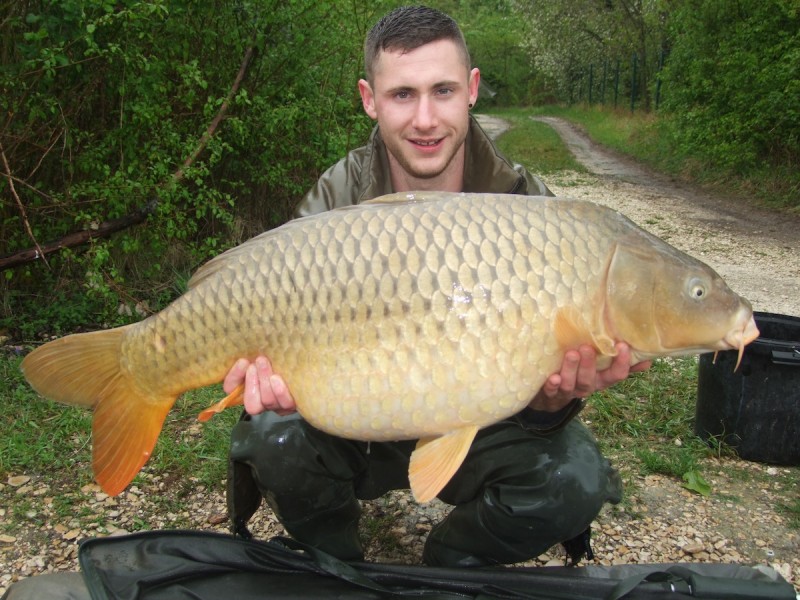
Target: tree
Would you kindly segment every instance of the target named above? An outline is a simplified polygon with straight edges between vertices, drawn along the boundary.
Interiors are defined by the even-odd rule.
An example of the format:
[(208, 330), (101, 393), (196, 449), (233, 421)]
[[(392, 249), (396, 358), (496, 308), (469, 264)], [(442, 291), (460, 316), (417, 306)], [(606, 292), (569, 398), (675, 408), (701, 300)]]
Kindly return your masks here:
[[(381, 7), (301, 0), (250, 0), (200, 3), (178, 0), (35, 0), (7, 4), (0, 24), (0, 107), (3, 115), (0, 134), (0, 256), (129, 216), (157, 201), (145, 224), (72, 252), (63, 252), (24, 268), (5, 271), (0, 296), (0, 307), (8, 317), (34, 310), (66, 310), (64, 304), (35, 303), (38, 294), (60, 293), (74, 300), (72, 320), (113, 319), (118, 304), (146, 301), (155, 307), (174, 297), (176, 273), (187, 273), (210, 256), (252, 234), (281, 223), (321, 171), (369, 134), (370, 122), (362, 113), (354, 84), (360, 74), (363, 34)], [(254, 56), (222, 122), (177, 183), (173, 176), (193, 153), (226, 97), (249, 48)]]
[[(658, 3), (652, 0), (543, 0), (528, 2), (514, 0), (513, 7), (526, 26), (528, 50), (534, 63), (549, 79), (562, 99), (572, 101), (589, 98), (589, 71), (591, 67), (594, 81), (599, 83), (602, 71), (610, 78), (609, 65), (616, 65), (618, 61), (629, 70), (634, 54), (636, 63), (636, 85), (640, 100), (646, 107), (650, 107), (651, 93), (650, 84), (658, 67), (658, 57), (663, 41), (663, 16)], [(622, 81), (630, 82), (632, 77), (628, 74)]]

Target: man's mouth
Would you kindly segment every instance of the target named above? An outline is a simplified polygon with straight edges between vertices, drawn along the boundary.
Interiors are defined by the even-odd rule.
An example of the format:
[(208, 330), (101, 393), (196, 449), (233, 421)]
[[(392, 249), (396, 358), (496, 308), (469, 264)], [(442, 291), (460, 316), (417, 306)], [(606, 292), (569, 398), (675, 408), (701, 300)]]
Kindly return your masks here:
[(420, 140), (422, 139), (410, 140), (414, 145), (422, 149), (432, 149), (437, 147), (442, 143), (443, 138), (437, 138), (439, 139), (427, 140)]

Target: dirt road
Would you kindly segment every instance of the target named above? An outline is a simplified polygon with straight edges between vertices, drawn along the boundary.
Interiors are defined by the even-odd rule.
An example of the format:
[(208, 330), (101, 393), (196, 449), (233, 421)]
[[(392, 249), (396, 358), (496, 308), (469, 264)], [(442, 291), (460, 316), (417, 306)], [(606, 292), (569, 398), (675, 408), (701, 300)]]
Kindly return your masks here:
[[(739, 293), (750, 300), (755, 310), (800, 316), (800, 217), (761, 208), (743, 198), (724, 198), (653, 172), (594, 143), (574, 125), (555, 117), (537, 117), (557, 131), (579, 162), (587, 168), (589, 174), (569, 173), (546, 179), (546, 183), (557, 195), (589, 199), (615, 208), (649, 231), (710, 265)], [(493, 118), (480, 115), (479, 120), (491, 135), (502, 132), (507, 125)]]

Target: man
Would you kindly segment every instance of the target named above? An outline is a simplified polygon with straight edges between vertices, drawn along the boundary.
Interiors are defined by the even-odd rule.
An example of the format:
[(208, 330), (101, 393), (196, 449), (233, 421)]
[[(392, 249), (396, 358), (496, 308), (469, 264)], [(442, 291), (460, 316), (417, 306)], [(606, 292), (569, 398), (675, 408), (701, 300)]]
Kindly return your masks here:
[[(439, 496), (456, 508), (430, 532), (423, 557), (430, 565), (465, 566), (518, 562), (537, 556), (556, 543), (567, 542), (585, 532), (605, 502), (618, 502), (621, 492), (618, 476), (599, 452), (588, 430), (572, 418), (583, 408), (581, 398), (621, 380), (631, 371), (646, 368), (646, 363), (629, 369), (630, 349), (620, 343), (619, 355), (607, 370), (597, 372), (594, 351), (586, 346), (567, 353), (560, 372), (551, 376), (523, 413), (480, 432), (459, 471)], [(446, 15), (426, 7), (407, 7), (390, 12), (369, 32), (365, 45), (366, 80), (358, 82), (365, 112), (379, 123), (366, 146), (353, 151), (325, 173), (297, 208), (298, 217), (356, 203), (395, 191), (426, 190), (552, 195), (541, 181), (504, 159), (468, 112), (477, 100), (480, 72), (470, 68), (469, 54), (457, 24)], [(232, 433), (229, 503), (236, 531), (246, 536), (245, 524), (264, 495), (292, 536), (346, 560), (363, 557), (357, 528), (360, 511), (358, 499), (376, 498), (391, 489), (407, 487), (408, 458), (415, 442), (367, 444), (336, 438), (309, 427), (295, 412), (294, 400), (282, 379), (273, 373), (266, 357), (258, 357), (252, 364), (243, 359), (234, 364), (223, 385), (228, 393), (244, 381), (246, 414)], [(80, 573), (66, 573), (29, 578), (11, 587), (3, 600), (82, 599), (91, 597)]]
[[(597, 371), (595, 350), (586, 346), (567, 352), (560, 372), (553, 374), (521, 414), (480, 431), (462, 467), (438, 496), (456, 508), (429, 533), (423, 557), (427, 565), (472, 566), (523, 561), (535, 557), (559, 542), (583, 545), (588, 527), (604, 503), (620, 501), (621, 482), (584, 426), (572, 418), (582, 409), (584, 397), (628, 377), (629, 371), (647, 369), (647, 362), (630, 368), (630, 348), (619, 343), (619, 354), (607, 370)], [(480, 73), (471, 63), (463, 35), (451, 17), (428, 7), (404, 7), (390, 12), (369, 31), (364, 47), (366, 78), (358, 84), (365, 112), (378, 123), (366, 146), (353, 151), (326, 172), (298, 206), (298, 217), (357, 203), (391, 192), (422, 190), (553, 195), (542, 182), (503, 157), (468, 112), (477, 101)], [(389, 490), (408, 487), (407, 467), (415, 442), (365, 443), (341, 439), (316, 430), (299, 417), (289, 389), (264, 356), (253, 361), (239, 360), (223, 381), (227, 393), (243, 382), (245, 414), (232, 433), (229, 503), (235, 531), (246, 536), (245, 524), (264, 496), (291, 536), (343, 559), (358, 560), (364, 555), (358, 535), (359, 499), (375, 499)]]

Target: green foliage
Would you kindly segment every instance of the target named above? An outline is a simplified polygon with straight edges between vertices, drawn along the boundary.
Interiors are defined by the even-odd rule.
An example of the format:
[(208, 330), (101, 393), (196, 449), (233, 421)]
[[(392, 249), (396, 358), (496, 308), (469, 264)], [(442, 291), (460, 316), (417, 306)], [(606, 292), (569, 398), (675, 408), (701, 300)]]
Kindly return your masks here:
[(709, 496), (711, 493), (711, 487), (708, 483), (697, 470), (691, 470), (684, 472), (683, 477), (684, 482), (683, 487), (689, 490), (704, 496)]
[[(615, 85), (618, 63), (620, 68), (619, 89), (621, 95), (629, 96), (635, 84), (639, 106), (650, 107), (653, 84), (659, 65), (664, 39), (665, 10), (661, 2), (598, 2), (594, 0), (554, 0), (536, 3), (512, 0), (515, 13), (526, 33), (519, 41), (527, 50), (534, 65), (545, 77), (554, 96), (564, 102), (586, 101), (592, 93), (595, 102), (607, 87)], [(636, 60), (635, 71), (632, 58), (635, 54)], [(613, 97), (610, 91), (605, 95), (609, 99)]]
[(673, 140), (686, 152), (730, 170), (746, 172), (762, 168), (767, 164), (793, 165), (795, 170), (800, 159), (800, 4), (795, 0), (741, 0), (733, 4), (720, 0), (685, 0), (670, 14), (670, 29), (674, 43), (664, 75), (666, 109), (671, 113)]
[[(100, 312), (95, 319), (108, 324), (118, 323), (120, 305), (159, 307), (171, 297), (173, 274), (191, 270), (207, 258), (252, 235), (283, 222), (321, 171), (366, 137), (372, 123), (362, 114), (355, 83), (361, 71), (360, 48), (366, 26), (375, 19), (372, 9), (306, 0), (191, 3), (184, 0), (40, 0), (13, 6), (0, 25), (0, 108), (7, 117), (0, 135), (0, 145), (14, 179), (13, 193), (7, 176), (0, 179), (0, 256), (29, 248), (130, 214), (151, 202), (156, 207), (145, 224), (79, 248), (4, 273), (0, 290), (0, 327), (15, 331), (21, 315), (34, 322), (57, 318), (53, 325), (68, 326), (40, 299), (55, 290), (79, 312)], [(232, 87), (248, 47), (255, 51), (238, 92), (204, 151), (186, 166)], [(182, 169), (182, 180), (173, 182), (173, 174)]]

